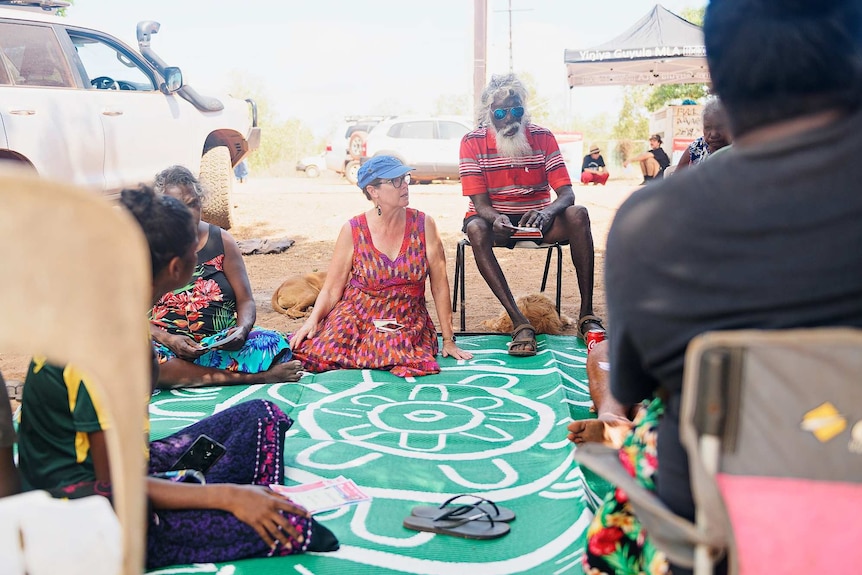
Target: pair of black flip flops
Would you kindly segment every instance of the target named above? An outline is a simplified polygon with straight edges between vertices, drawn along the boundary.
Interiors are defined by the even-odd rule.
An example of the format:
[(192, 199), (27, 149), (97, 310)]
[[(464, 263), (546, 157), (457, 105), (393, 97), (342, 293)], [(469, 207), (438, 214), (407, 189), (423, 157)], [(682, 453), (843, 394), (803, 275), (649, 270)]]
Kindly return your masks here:
[[(439, 506), (416, 506), (411, 511), (411, 515), (404, 519), (403, 524), (408, 529), (449, 535), (471, 539), (495, 539), (505, 535), (511, 530), (508, 523), (516, 518), (512, 510), (499, 506), (492, 501), (476, 496), (463, 494), (452, 497)], [(457, 505), (454, 501), (466, 497), (474, 498), (471, 502)]]

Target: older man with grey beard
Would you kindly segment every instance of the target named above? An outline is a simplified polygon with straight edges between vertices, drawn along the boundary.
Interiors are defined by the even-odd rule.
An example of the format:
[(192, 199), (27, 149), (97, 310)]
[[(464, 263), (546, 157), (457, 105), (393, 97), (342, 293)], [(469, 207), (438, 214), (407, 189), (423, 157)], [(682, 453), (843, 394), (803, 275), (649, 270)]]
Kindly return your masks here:
[[(594, 250), (589, 216), (585, 207), (576, 205), (570, 178), (556, 140), (550, 131), (532, 123), (525, 109), (527, 91), (514, 74), (493, 77), (481, 97), (482, 107), (478, 116), (479, 127), (464, 136), (460, 151), (460, 171), (463, 193), (470, 201), (463, 227), (472, 247), (479, 271), (508, 314), (514, 327), (509, 353), (516, 356), (535, 356), (537, 348), (535, 329), (518, 308), (492, 248), (496, 246), (513, 247), (517, 239), (512, 237), (518, 227), (535, 227), (541, 230), (544, 243), (569, 241), (581, 299), (578, 327), (581, 336), (591, 329), (603, 329), (600, 319), (593, 315)], [(550, 198), (552, 187), (557, 199)]]

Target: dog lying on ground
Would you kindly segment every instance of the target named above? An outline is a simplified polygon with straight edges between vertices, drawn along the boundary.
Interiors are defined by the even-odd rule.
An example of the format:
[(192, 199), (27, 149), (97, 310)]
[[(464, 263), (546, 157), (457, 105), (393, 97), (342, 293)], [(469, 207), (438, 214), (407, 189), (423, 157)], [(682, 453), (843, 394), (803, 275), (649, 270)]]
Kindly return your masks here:
[[(517, 306), (535, 329), (536, 334), (543, 334), (558, 335), (567, 327), (572, 324), (572, 319), (564, 314), (558, 315), (555, 307), (555, 303), (542, 293), (534, 293), (516, 299)], [(482, 321), (482, 325), (486, 328), (496, 332), (505, 333), (511, 333), (513, 329), (512, 322), (504, 309), (497, 318)]]
[(289, 278), (282, 283), (273, 294), (271, 302), (274, 310), (295, 319), (307, 316), (309, 312), (309, 308), (313, 306), (326, 278), (326, 272), (314, 272), (299, 276)]

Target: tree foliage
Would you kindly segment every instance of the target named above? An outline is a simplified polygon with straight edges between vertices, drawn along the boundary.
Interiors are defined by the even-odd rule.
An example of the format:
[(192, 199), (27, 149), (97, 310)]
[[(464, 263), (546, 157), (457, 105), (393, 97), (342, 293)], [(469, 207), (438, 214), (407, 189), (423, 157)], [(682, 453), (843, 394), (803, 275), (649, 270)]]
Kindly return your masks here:
[(258, 110), (258, 124), (262, 127), (260, 147), (246, 158), (252, 171), (274, 175), (286, 175), (294, 172), (296, 162), (301, 158), (319, 153), (325, 144), (315, 137), (310, 127), (296, 117), (285, 120), (280, 119), (273, 109), (271, 99), (261, 79), (241, 72), (231, 72), (229, 93), (233, 96), (242, 99), (251, 98), (256, 102)]
[(434, 115), (456, 115), (472, 117), (472, 101), (470, 95), (466, 93), (454, 94), (441, 94), (435, 99), (434, 106)]
[(709, 89), (707, 85), (701, 84), (665, 84), (654, 87), (645, 101), (645, 108), (652, 113), (670, 102), (687, 99), (700, 100), (709, 95)]
[(279, 121), (262, 126), (262, 135), (260, 148), (249, 156), (248, 161), (252, 170), (275, 176), (281, 176), (290, 174), (294, 172), (296, 163), (301, 158), (319, 153), (322, 147), (322, 143), (316, 140), (311, 129), (299, 119), (294, 118), (284, 121)]
[[(57, 10), (57, 15), (63, 17), (67, 16), (67, 8), (69, 7), (65, 7)], [(67, 2), (71, 5), (74, 5), (75, 1), (76, 0), (64, 0)]]
[(680, 16), (686, 20), (698, 26), (703, 26), (705, 14), (706, 7), (701, 7), (699, 8), (686, 8), (680, 11)]
[[(709, 95), (709, 86), (702, 84), (667, 84), (654, 87), (646, 100), (645, 106), (651, 113), (673, 101), (686, 99), (701, 100)], [(702, 26), (706, 7), (699, 8), (689, 8), (683, 9), (680, 13), (681, 17), (698, 26)]]
[(534, 75), (527, 71), (518, 71), (517, 76), (524, 86), (527, 91), (527, 97), (526, 108), (531, 117), (531, 121), (539, 125), (547, 126), (551, 121), (551, 112), (548, 99), (542, 96), (538, 93), (537, 84)]
[(617, 122), (612, 131), (612, 138), (622, 140), (629, 139), (634, 140), (645, 139), (649, 129), (649, 121), (645, 104), (648, 94), (648, 89), (640, 86), (626, 86), (624, 90), (623, 103)]

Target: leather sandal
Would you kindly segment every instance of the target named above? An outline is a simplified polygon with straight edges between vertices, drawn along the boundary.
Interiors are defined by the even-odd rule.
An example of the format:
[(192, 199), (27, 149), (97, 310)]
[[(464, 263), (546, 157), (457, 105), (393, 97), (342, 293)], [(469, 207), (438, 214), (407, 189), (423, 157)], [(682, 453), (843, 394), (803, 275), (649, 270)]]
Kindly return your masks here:
[(600, 329), (604, 331), (605, 329), (600, 318), (594, 315), (588, 314), (583, 316), (578, 320), (577, 325), (577, 331), (579, 337), (584, 338), (587, 330), (585, 332), (584, 327), (588, 324), (593, 324), (598, 327), (590, 328), (593, 329)]
[[(508, 350), (508, 354), (512, 356), (523, 357), (535, 356), (537, 352), (537, 343), (535, 329), (530, 323), (521, 324), (514, 328), (512, 335), (513, 341), (507, 343)], [(530, 330), (532, 333), (532, 338), (519, 340), (515, 339), (523, 330)], [(521, 346), (517, 349), (512, 349), (513, 346)]]

